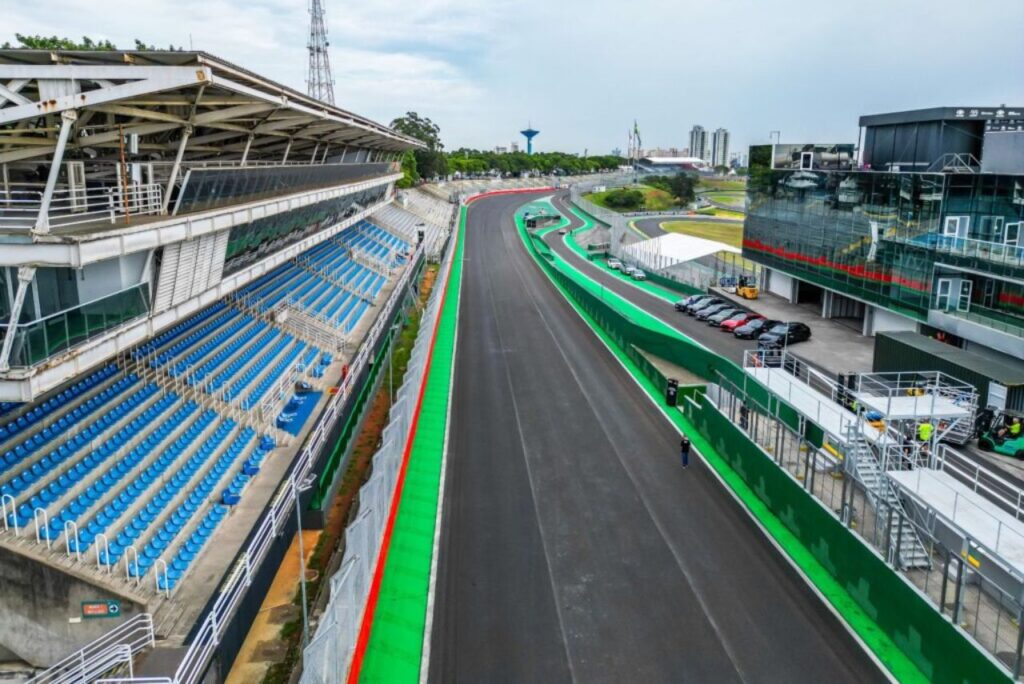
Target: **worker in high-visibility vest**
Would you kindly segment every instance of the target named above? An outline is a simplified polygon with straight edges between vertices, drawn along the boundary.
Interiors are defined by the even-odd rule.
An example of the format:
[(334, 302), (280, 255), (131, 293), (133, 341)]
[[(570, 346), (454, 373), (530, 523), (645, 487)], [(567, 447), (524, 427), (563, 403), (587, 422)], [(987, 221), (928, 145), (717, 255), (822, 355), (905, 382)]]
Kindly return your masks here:
[(929, 422), (920, 422), (917, 428), (917, 440), (923, 443), (927, 443), (931, 441), (932, 435), (935, 427)]
[(1007, 416), (1003, 427), (997, 431), (996, 436), (999, 439), (1003, 439), (1007, 438), (1012, 439), (1016, 439), (1022, 436), (1022, 425), (1019, 417), (1013, 417), (1012, 420)]

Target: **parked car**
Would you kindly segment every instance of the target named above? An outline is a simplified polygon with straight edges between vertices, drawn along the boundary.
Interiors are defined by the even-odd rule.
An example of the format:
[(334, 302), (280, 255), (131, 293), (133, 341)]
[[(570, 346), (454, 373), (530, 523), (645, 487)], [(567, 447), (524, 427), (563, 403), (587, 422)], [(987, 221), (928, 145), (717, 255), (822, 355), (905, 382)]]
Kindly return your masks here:
[(736, 338), (743, 339), (755, 339), (772, 328), (781, 323), (781, 321), (760, 318), (752, 320), (745, 324), (736, 328), (733, 333)]
[(741, 310), (735, 307), (729, 307), (714, 314), (707, 319), (708, 324), (714, 327), (720, 326), (722, 322), (742, 312)]
[(773, 327), (758, 337), (758, 349), (774, 349), (808, 340), (811, 336), (811, 330), (806, 324), (798, 322), (784, 322)]
[(687, 313), (691, 315), (695, 315), (703, 309), (714, 305), (725, 304), (724, 300), (718, 297), (710, 297), (712, 298), (702, 300), (694, 304), (687, 307)]
[(696, 319), (701, 321), (705, 321), (715, 314), (733, 308), (729, 303), (721, 303), (702, 308), (695, 315)]
[(680, 312), (685, 312), (688, 306), (695, 304), (703, 300), (712, 298), (714, 296), (709, 294), (698, 294), (696, 295), (692, 295), (676, 302), (674, 305), (675, 309)]
[(646, 280), (646, 275), (644, 271), (638, 268), (633, 268), (630, 273), (631, 279), (640, 281), (642, 280)]
[(720, 323), (720, 329), (725, 332), (733, 332), (743, 326), (755, 320), (763, 318), (760, 314), (746, 311), (738, 313)]
[(618, 270), (622, 269), (623, 265), (619, 259), (615, 258), (610, 258), (606, 261), (609, 268), (614, 270)]

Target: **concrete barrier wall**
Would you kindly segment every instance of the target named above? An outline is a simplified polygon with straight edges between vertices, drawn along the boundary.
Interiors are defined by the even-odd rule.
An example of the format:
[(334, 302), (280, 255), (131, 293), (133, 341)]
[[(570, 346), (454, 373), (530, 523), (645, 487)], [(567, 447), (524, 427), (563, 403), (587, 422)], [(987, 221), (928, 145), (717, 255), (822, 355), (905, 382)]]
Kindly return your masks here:
[[(146, 611), (142, 598), (114, 592), (91, 581), (87, 577), (49, 564), (41, 560), (5, 547), (0, 547), (0, 646), (36, 667), (47, 667), (105, 634), (125, 620)], [(82, 619), (82, 602), (119, 600), (121, 611), (119, 618)]]

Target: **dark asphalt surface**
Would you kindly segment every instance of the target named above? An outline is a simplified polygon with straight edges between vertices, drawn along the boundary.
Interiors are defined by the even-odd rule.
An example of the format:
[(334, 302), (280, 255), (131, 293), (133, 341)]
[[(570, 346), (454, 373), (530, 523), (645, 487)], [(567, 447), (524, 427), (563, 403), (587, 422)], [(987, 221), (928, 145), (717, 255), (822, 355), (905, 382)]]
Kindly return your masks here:
[[(720, 354), (742, 365), (744, 351), (756, 349), (756, 340), (741, 340), (728, 333), (675, 310), (671, 303), (632, 285), (626, 276), (608, 272), (585, 259), (565, 244), (561, 235), (555, 231), (547, 234), (546, 241), (559, 255), (593, 279), (603, 284), (609, 289), (657, 316), (676, 329)], [(579, 227), (583, 223), (567, 209), (567, 201), (564, 196), (558, 196), (553, 202), (560, 212), (572, 221), (571, 228)]]
[(634, 219), (634, 223), (639, 230), (649, 237), (658, 237), (667, 233), (661, 229), (660, 224), (667, 221), (685, 221), (687, 220), (694, 221), (726, 223), (736, 223), (736, 221), (713, 216), (695, 215), (685, 215), (675, 216), (664, 215), (655, 217)]
[(678, 461), (678, 435), (548, 281), (523, 248), (510, 216), (526, 197), (505, 196), (475, 201), (469, 212), (445, 494), (429, 673), (433, 682), (866, 682), (883, 680), (876, 667), (699, 461), (684, 472)]

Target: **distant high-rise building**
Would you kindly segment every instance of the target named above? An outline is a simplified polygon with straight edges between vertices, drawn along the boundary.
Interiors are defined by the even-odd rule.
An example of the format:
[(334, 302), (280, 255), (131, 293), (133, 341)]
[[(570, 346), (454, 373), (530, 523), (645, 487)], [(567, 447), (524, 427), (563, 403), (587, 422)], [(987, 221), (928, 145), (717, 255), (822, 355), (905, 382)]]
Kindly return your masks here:
[(514, 141), (510, 143), (510, 151), (513, 153), (517, 153), (520, 151), (520, 147), (518, 143)]
[(498, 154), (505, 154), (508, 152), (508, 148), (504, 146), (496, 146), (495, 149), (495, 153)]
[(710, 161), (710, 152), (707, 132), (702, 125), (694, 125), (690, 132), (689, 143), (690, 155), (706, 161)]
[(728, 130), (720, 127), (714, 131), (712, 138), (711, 163), (713, 167), (726, 166), (728, 161), (729, 134)]

